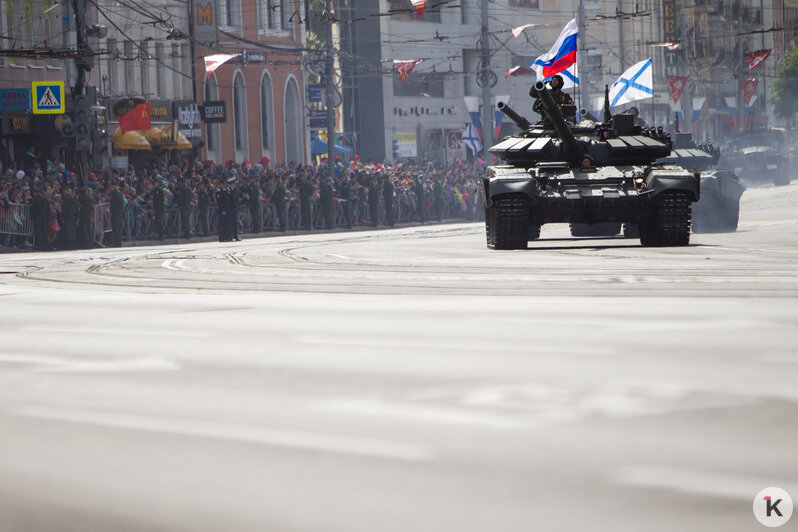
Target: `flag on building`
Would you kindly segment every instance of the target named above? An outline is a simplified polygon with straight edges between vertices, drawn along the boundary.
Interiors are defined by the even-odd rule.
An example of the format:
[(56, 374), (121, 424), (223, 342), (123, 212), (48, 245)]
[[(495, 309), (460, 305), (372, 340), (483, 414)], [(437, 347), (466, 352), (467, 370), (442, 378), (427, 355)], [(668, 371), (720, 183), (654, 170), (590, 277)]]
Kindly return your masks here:
[(480, 112), (479, 99), (475, 96), (465, 96), (464, 101), (472, 123), (477, 133), (481, 137), (482, 135), (482, 128)]
[(407, 80), (416, 65), (417, 64), (423, 62), (423, 60), (394, 60), (393, 63), (399, 73), (398, 81), (402, 82)]
[(650, 58), (637, 63), (623, 73), (611, 87), (609, 95), (610, 101), (610, 107), (613, 107), (634, 101), (645, 99), (653, 97), (653, 71), (651, 58)]
[(502, 125), (503, 120), (505, 115), (502, 111), (498, 109), (498, 103), (500, 102), (509, 103), (510, 95), (500, 95), (498, 96), (494, 96), (493, 100), (494, 116), (494, 140), (498, 139)]
[(762, 50), (754, 51), (745, 53), (745, 58), (750, 70), (752, 70), (768, 58), (772, 51), (772, 49), (764, 49)]
[(746, 107), (748, 106), (757, 89), (759, 81), (758, 79), (745, 79), (740, 81), (740, 85), (743, 93)]
[(705, 97), (693, 97), (692, 128), (692, 132), (694, 136), (698, 120), (700, 119), (701, 110), (706, 99)]
[(678, 117), (679, 127), (679, 131), (684, 132), (685, 130), (684, 115), (680, 104), (672, 102), (668, 102), (672, 113)]
[(747, 125), (749, 122), (749, 115), (752, 108), (757, 99), (757, 95), (754, 95), (751, 99), (750, 103), (745, 106), (744, 113), (744, 123)]
[(552, 47), (548, 52), (540, 56), (530, 64), (530, 68), (536, 71), (538, 80), (544, 80), (567, 69), (576, 62), (577, 42), (577, 24), (574, 18), (564, 28)]
[(475, 156), (482, 150), (482, 144), (480, 140), (480, 136), (477, 134), (476, 129), (473, 124), (468, 124), (468, 125), (462, 135), (462, 142), (466, 144), (470, 148), (472, 152)]
[(725, 101), (730, 115), (733, 121), (733, 130), (737, 130), (737, 106), (736, 97), (732, 96), (723, 97)]
[(120, 129), (122, 133), (133, 130), (147, 130), (151, 128), (151, 107), (150, 102), (145, 102), (134, 107), (125, 114), (118, 117)]
[(418, 15), (419, 18), (422, 18), (425, 7), (427, 3), (427, 0), (412, 0), (412, 5), (416, 11)]
[(673, 100), (674, 103), (678, 103), (680, 97), (686, 86), (689, 76), (668, 76), (668, 82)]
[(206, 79), (210, 78), (214, 71), (218, 69), (221, 65), (230, 60), (241, 55), (242, 54), (216, 54), (212, 55), (206, 56), (204, 58), (205, 65)]

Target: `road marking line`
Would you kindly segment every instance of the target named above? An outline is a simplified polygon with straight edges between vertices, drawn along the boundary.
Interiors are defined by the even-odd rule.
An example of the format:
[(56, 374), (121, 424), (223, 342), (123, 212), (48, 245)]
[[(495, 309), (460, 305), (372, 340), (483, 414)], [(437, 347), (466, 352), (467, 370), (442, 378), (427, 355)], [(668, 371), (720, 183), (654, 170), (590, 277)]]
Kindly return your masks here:
[(161, 371), (176, 371), (181, 368), (177, 363), (163, 358), (146, 358), (122, 360), (76, 359), (20, 354), (0, 354), (0, 363), (7, 363), (40, 366), (36, 371), (53, 372), (70, 372), (103, 373)]
[(14, 415), (22, 417), (156, 433), (198, 437), (235, 442), (340, 454), (406, 461), (425, 461), (433, 458), (433, 451), (425, 445), (369, 438), (293, 430), (273, 429), (247, 425), (172, 417), (163, 417), (118, 413), (110, 413), (77, 409), (58, 409), (35, 407), (27, 407), (12, 411)]
[(763, 477), (744, 476), (723, 472), (661, 466), (638, 466), (623, 468), (613, 476), (612, 482), (621, 485), (653, 489), (660, 489), (690, 494), (740, 500), (750, 502), (755, 494), (764, 487), (771, 486), (779, 486), (791, 493), (798, 492), (798, 485), (785, 479), (778, 479)]
[(83, 334), (127, 335), (145, 337), (150, 336), (154, 337), (193, 338), (208, 338), (214, 336), (209, 333), (195, 331), (197, 332), (165, 331), (161, 332), (148, 330), (116, 329), (99, 329), (58, 327), (36, 326), (28, 326), (24, 330), (36, 332), (64, 333)]
[(478, 426), (492, 429), (503, 430), (519, 429), (533, 426), (530, 422), (495, 413), (467, 411), (455, 408), (392, 402), (377, 400), (342, 400), (340, 401), (327, 401), (317, 405), (313, 408), (318, 411), (368, 416), (384, 418), (388, 417), (436, 424), (467, 426)]

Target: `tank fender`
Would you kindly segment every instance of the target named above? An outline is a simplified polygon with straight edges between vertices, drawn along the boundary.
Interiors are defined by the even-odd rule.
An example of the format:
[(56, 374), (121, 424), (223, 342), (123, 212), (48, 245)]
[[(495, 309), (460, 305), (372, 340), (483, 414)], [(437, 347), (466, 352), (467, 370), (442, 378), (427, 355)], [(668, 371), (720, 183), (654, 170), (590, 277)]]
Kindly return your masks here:
[(648, 174), (646, 180), (648, 189), (653, 191), (651, 196), (656, 196), (664, 192), (671, 190), (677, 190), (689, 192), (693, 195), (695, 201), (698, 201), (700, 197), (700, 174), (697, 172), (692, 172), (679, 167), (674, 167), (652, 168)]
[(498, 195), (502, 194), (517, 193), (522, 193), (532, 199), (536, 191), (536, 185), (533, 179), (527, 177), (523, 179), (501, 178), (491, 178), (487, 184), (486, 195), (492, 205), (492, 199)]

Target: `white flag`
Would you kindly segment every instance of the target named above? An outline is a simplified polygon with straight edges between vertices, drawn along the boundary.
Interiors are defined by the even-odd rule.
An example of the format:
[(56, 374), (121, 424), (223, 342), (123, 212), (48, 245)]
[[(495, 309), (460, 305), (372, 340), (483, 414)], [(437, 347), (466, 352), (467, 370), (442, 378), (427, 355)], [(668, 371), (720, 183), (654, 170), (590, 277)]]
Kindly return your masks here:
[(610, 101), (610, 107), (615, 107), (630, 102), (654, 97), (653, 96), (653, 70), (651, 58), (649, 58), (634, 65), (622, 74), (616, 82), (611, 86), (609, 95)]
[(462, 142), (466, 144), (471, 150), (475, 156), (482, 150), (482, 144), (473, 124), (468, 124), (468, 125), (462, 135)]
[(206, 76), (206, 78), (210, 78), (214, 71), (227, 61), (233, 58), (237, 57), (242, 54), (216, 54), (204, 57)]

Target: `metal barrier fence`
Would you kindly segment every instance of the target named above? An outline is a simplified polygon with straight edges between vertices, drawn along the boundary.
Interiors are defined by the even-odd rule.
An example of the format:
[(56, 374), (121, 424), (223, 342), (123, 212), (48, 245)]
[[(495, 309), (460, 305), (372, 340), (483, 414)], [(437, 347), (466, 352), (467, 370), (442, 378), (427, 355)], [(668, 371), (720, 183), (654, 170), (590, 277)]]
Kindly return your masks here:
[(33, 236), (33, 226), (30, 211), (30, 205), (18, 204), (11, 203), (6, 206), (0, 205), (0, 234), (23, 236)]

